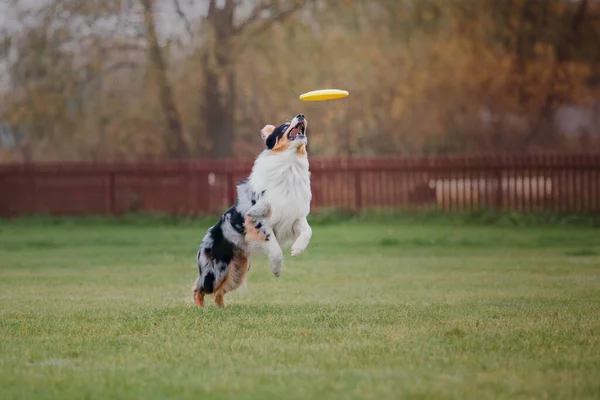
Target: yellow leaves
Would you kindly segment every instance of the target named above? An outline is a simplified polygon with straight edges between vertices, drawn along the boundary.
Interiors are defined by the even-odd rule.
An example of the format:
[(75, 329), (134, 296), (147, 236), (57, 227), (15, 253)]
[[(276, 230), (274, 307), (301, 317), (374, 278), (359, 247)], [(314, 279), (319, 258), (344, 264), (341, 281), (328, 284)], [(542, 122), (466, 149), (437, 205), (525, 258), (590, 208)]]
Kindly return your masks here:
[(394, 119), (399, 119), (404, 112), (405, 112), (406, 107), (406, 103), (401, 97), (397, 97), (392, 101), (390, 113), (390, 117)]
[[(341, 2), (318, 1), (318, 7), (308, 9), (251, 37), (242, 35), (231, 43), (236, 74), (236, 109), (237, 149), (246, 156), (261, 147), (256, 131), (266, 123), (278, 123), (299, 112), (307, 114), (310, 121), (311, 149), (312, 153), (335, 154), (344, 151), (361, 154), (410, 150), (417, 152), (432, 143), (442, 143), (453, 134), (468, 132), (473, 136), (486, 136), (493, 131), (482, 128), (482, 109), (496, 108), (496, 112), (512, 112), (525, 119), (535, 117), (551, 92), (568, 102), (590, 102), (600, 94), (589, 88), (588, 82), (594, 75), (590, 63), (582, 59), (557, 66), (555, 41), (562, 31), (542, 37), (530, 20), (522, 26), (523, 6), (534, 4), (525, 0), (478, 0), (363, 1), (345, 0)], [(57, 132), (68, 123), (73, 123), (68, 135), (74, 148), (105, 140), (107, 154), (160, 156), (164, 150), (164, 124), (156, 94), (158, 88), (155, 77), (148, 73), (149, 62), (144, 52), (117, 50), (137, 47), (135, 40), (127, 36), (111, 38), (98, 37), (83, 44), (84, 52), (64, 53), (58, 48), (50, 48), (43, 33), (30, 37), (17, 70), (25, 79), (16, 92), (7, 94), (3, 112), (11, 124), (36, 124), (38, 133)], [(195, 155), (206, 153), (205, 123), (201, 113), (204, 102), (203, 56), (208, 54), (208, 65), (225, 88), (227, 75), (216, 59), (227, 47), (217, 43), (214, 31), (204, 24), (196, 38), (178, 48), (162, 48), (169, 59), (169, 79), (184, 126), (185, 138)], [(340, 101), (320, 103), (302, 103), (297, 100), (299, 93), (326, 87), (337, 87), (351, 91), (351, 97)], [(570, 14), (565, 2), (553, 2), (548, 21), (566, 21)], [(118, 62), (135, 62), (141, 68), (127, 73), (106, 74), (107, 69)], [(529, 46), (521, 59), (515, 57), (519, 33)], [(91, 2), (82, 2), (83, 12), (91, 15), (101, 11)], [(58, 30), (52, 37), (56, 40), (68, 40), (70, 32)], [(30, 76), (44, 73), (39, 79)], [(536, 5), (532, 12), (542, 9)]]
[(579, 62), (570, 62), (565, 64), (565, 68), (569, 76), (578, 80), (587, 79), (591, 75), (592, 71), (592, 67), (589, 63)]
[(550, 43), (536, 42), (533, 48), (533, 52), (536, 57), (538, 58), (553, 59), (554, 57), (554, 46)]

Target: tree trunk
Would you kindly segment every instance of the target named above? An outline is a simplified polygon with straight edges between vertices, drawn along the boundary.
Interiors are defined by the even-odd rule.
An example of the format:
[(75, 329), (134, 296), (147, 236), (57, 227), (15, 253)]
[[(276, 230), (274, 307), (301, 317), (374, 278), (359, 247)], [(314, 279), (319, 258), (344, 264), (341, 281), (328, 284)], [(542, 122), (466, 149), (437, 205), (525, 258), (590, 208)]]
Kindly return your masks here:
[[(243, 35), (250, 37), (264, 31), (274, 23), (281, 21), (306, 4), (305, 0), (290, 1), (289, 7), (284, 8), (272, 7), (279, 2), (258, 2), (247, 19), (236, 25), (234, 21), (234, 11), (240, 2), (236, 0), (225, 0), (222, 8), (217, 7), (216, 0), (209, 0), (209, 8), (205, 21), (212, 32), (212, 40), (207, 40), (202, 60), (205, 86), (204, 95), (204, 104), (201, 110), (206, 130), (206, 136), (210, 138), (212, 142), (211, 154), (213, 158), (228, 158), (233, 156), (233, 146), (235, 138), (236, 77), (235, 68), (235, 57), (244, 48), (244, 43), (237, 42), (235, 47), (236, 39)], [(267, 18), (261, 18), (261, 12), (271, 9), (271, 15)]]
[(543, 105), (540, 110), (535, 124), (532, 130), (527, 134), (522, 143), (522, 148), (529, 146), (538, 135), (543, 127), (548, 127), (545, 138), (548, 142), (556, 139), (550, 123), (556, 109), (567, 102), (569, 100), (563, 90), (556, 90), (557, 83), (571, 85), (569, 73), (565, 68), (565, 64), (572, 59), (574, 49), (579, 43), (581, 39), (582, 26), (588, 9), (589, 0), (580, 0), (577, 10), (570, 21), (569, 28), (562, 40), (555, 43), (555, 63), (553, 67), (549, 85)]
[[(225, 158), (233, 157), (233, 142), (235, 138), (234, 125), (235, 95), (235, 76), (232, 66), (222, 62), (215, 65), (211, 65), (210, 61), (205, 59), (204, 66), (204, 72), (206, 85), (204, 93), (205, 98), (202, 113), (204, 118), (207, 135), (211, 140), (212, 144), (211, 156), (216, 159)], [(206, 55), (205, 58), (211, 57)]]
[(226, 0), (224, 8), (217, 8), (214, 0), (210, 0), (209, 9), (206, 19), (213, 33), (213, 41), (209, 45), (204, 55), (203, 64), (204, 81), (206, 86), (204, 93), (205, 97), (202, 112), (204, 118), (207, 135), (212, 140), (212, 147), (211, 154), (213, 158), (228, 158), (233, 156), (233, 144), (235, 137), (234, 113), (235, 107), (235, 74), (231, 51), (232, 43), (235, 33), (233, 14), (235, 6), (234, 0)]
[(187, 149), (183, 137), (183, 130), (181, 120), (167, 76), (167, 72), (166, 63), (158, 42), (153, 15), (153, 0), (142, 0), (144, 11), (144, 21), (149, 49), (149, 55), (159, 89), (159, 98), (161, 106), (167, 122), (168, 134), (165, 138), (165, 144), (168, 155), (172, 157), (183, 158), (187, 155)]

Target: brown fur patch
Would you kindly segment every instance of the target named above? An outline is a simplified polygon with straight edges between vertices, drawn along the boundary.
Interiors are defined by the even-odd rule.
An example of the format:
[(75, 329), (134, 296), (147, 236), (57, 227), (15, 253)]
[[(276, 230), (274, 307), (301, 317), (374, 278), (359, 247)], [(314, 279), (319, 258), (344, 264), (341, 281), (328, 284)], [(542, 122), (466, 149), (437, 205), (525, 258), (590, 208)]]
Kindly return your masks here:
[(224, 296), (225, 292), (216, 292), (215, 295), (214, 299), (215, 303), (218, 307), (224, 307)]
[(277, 152), (282, 152), (286, 150), (291, 146), (291, 142), (288, 138), (288, 134), (290, 129), (288, 128), (283, 136), (277, 140), (277, 142), (273, 148), (272, 151)]
[(205, 294), (202, 292), (196, 287), (194, 287), (193, 294), (195, 305), (198, 307), (204, 307), (204, 298)]
[(245, 238), (247, 242), (263, 242), (268, 241), (264, 234), (261, 233), (259, 228), (257, 228), (250, 216), (247, 216), (245, 220), (244, 225), (246, 231)]
[(298, 155), (303, 156), (307, 156), (307, 153), (306, 146), (307, 145), (303, 144), (299, 146), (296, 151)]
[(232, 260), (228, 266), (227, 274), (225, 278), (218, 283), (214, 295), (215, 304), (220, 307), (224, 307), (224, 295), (228, 292), (235, 290), (243, 284), (246, 279), (249, 268), (250, 258), (244, 251), (237, 249)]
[(238, 250), (234, 256), (229, 266), (229, 277), (227, 291), (231, 291), (237, 288), (243, 284), (246, 278), (248, 271), (250, 259), (248, 255), (244, 251)]

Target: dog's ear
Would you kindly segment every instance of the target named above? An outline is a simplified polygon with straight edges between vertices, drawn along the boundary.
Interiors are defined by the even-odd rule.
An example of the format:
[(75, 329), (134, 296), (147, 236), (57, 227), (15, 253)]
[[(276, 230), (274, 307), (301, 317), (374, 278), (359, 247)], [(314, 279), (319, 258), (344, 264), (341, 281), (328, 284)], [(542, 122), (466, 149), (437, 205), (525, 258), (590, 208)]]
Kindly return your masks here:
[(276, 128), (274, 125), (272, 125), (268, 124), (263, 127), (260, 132), (261, 134), (262, 139), (266, 142), (267, 139)]

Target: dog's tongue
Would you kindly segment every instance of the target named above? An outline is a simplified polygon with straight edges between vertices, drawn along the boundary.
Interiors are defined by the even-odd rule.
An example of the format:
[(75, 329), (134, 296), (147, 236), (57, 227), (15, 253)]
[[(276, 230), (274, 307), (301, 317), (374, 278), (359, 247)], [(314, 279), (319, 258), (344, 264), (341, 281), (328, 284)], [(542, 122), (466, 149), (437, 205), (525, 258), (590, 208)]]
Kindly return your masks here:
[(297, 128), (293, 128), (290, 134), (290, 138), (295, 139), (298, 134), (299, 134), (301, 130), (300, 127), (295, 127)]

